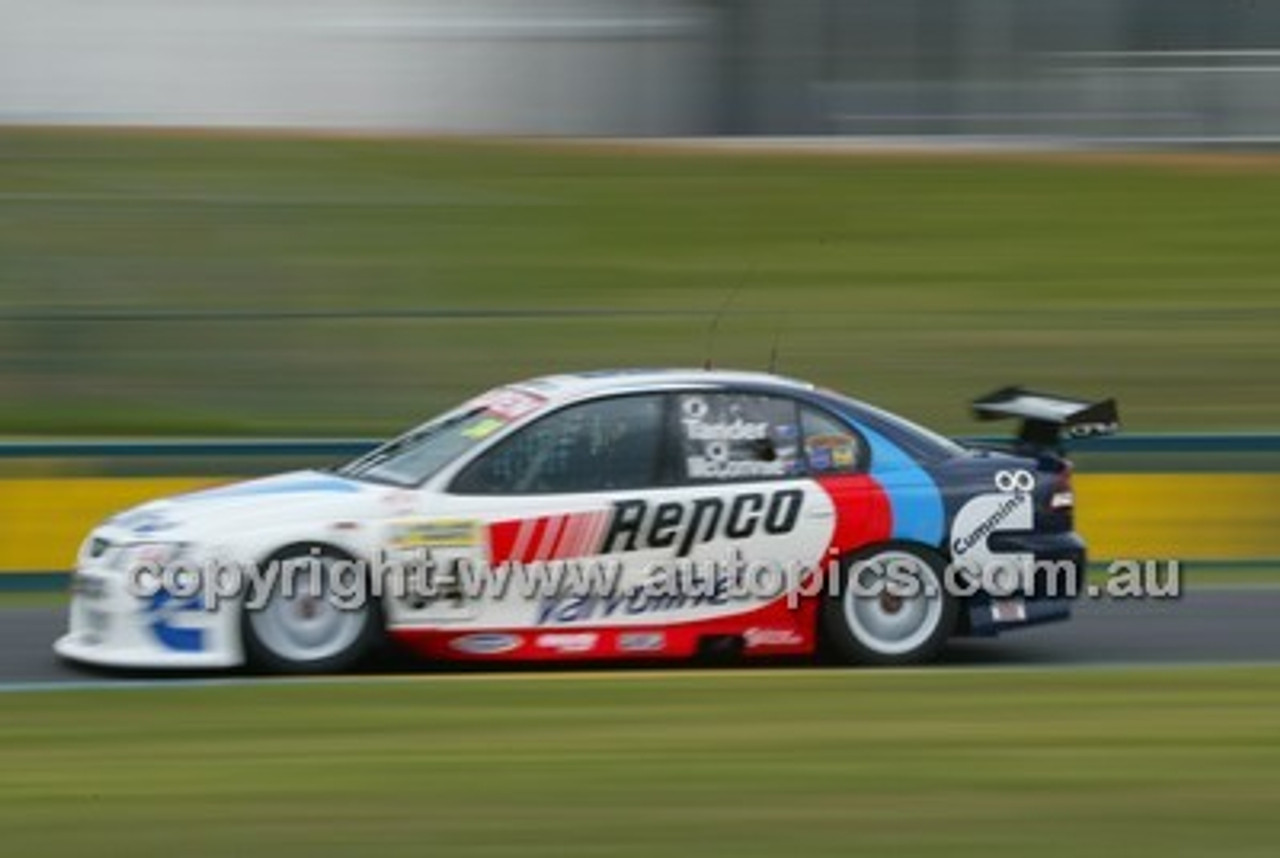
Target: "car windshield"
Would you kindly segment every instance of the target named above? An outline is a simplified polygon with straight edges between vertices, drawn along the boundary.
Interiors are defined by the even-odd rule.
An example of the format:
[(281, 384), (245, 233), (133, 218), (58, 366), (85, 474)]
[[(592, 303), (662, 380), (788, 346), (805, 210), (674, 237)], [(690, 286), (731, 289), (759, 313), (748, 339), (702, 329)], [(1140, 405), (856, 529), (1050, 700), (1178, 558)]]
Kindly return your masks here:
[(544, 402), (541, 397), (513, 388), (503, 388), (484, 395), (451, 412), (418, 427), (339, 468), (336, 473), (346, 477), (403, 486), (417, 486), (466, 452), (482, 443), (512, 423), (541, 408)]

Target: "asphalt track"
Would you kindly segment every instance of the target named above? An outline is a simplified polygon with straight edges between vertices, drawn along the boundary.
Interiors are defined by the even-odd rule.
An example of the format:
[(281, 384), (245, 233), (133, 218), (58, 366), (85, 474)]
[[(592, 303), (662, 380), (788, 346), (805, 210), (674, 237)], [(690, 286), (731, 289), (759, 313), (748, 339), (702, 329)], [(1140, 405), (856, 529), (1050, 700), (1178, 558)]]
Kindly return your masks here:
[[(1081, 600), (1071, 621), (1021, 631), (993, 639), (955, 641), (943, 661), (954, 665), (1056, 669), (1098, 665), (1280, 663), (1280, 588), (1273, 587), (1191, 588), (1178, 599), (1113, 601)], [(59, 606), (0, 608), (0, 690), (33, 689), (73, 684), (136, 684), (139, 675), (81, 669), (58, 661), (50, 646), (65, 626), (65, 610)], [(430, 666), (395, 663), (374, 666), (381, 672), (406, 673), (431, 670)], [(166, 682), (172, 678), (148, 673), (146, 682)]]

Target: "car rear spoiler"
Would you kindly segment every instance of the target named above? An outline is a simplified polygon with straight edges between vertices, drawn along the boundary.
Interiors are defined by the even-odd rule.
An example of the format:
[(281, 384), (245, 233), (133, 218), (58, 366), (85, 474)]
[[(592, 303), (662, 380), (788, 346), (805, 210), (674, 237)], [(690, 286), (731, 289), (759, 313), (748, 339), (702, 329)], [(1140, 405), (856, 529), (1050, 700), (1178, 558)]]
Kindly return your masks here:
[(1019, 418), (1023, 420), (1018, 436), (1021, 444), (1035, 448), (1058, 448), (1064, 435), (1070, 439), (1114, 434), (1120, 427), (1117, 404), (1113, 398), (1094, 402), (1035, 392), (1014, 386), (1001, 389), (975, 400), (971, 405), (978, 420), (994, 420), (1008, 418)]

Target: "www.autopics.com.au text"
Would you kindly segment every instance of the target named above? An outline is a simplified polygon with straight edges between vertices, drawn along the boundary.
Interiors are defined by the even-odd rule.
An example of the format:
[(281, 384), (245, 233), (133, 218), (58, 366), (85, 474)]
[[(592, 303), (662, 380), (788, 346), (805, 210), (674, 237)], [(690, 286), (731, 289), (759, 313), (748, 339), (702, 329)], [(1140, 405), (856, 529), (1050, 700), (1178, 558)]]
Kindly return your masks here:
[(1069, 560), (1028, 560), (1017, 558), (948, 564), (940, 570), (912, 556), (867, 559), (850, 565), (835, 558), (824, 565), (746, 560), (739, 554), (722, 561), (684, 558), (636, 567), (609, 556), (579, 560), (491, 564), (460, 558), (438, 561), (425, 551), (412, 557), (384, 556), (373, 562), (333, 558), (319, 553), (261, 564), (217, 561), (141, 563), (128, 569), (128, 592), (143, 599), (164, 591), (176, 598), (197, 599), (209, 610), (229, 601), (242, 602), (251, 610), (263, 608), (275, 594), (287, 598), (309, 594), (324, 598), (341, 609), (358, 609), (373, 599), (392, 598), (415, 602), (594, 597), (667, 600), (672, 607), (739, 602), (763, 603), (784, 597), (793, 609), (806, 599), (849, 592), (858, 598), (937, 596), (943, 592), (962, 599), (981, 593), (997, 598), (1026, 595), (1049, 598), (1176, 599), (1182, 592), (1182, 564), (1177, 559), (1118, 559), (1107, 565), (1099, 583), (1087, 583), (1085, 571)]

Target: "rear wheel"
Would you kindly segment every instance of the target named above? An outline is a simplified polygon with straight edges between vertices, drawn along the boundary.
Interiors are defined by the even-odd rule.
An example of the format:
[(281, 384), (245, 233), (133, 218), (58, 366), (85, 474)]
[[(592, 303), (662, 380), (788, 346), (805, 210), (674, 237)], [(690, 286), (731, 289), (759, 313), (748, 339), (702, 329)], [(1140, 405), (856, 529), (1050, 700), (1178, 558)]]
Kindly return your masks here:
[(931, 661), (939, 654), (956, 627), (960, 603), (944, 589), (944, 561), (934, 553), (913, 545), (888, 544), (852, 557), (844, 566), (839, 587), (826, 595), (822, 609), (823, 631), (831, 650), (841, 661), (876, 665), (906, 665)]
[[(304, 546), (283, 551), (271, 560), (278, 563), (280, 575), (272, 589), (258, 605), (246, 605), (242, 623), (246, 659), (251, 666), (279, 673), (332, 673), (352, 669), (365, 659), (382, 640), (383, 624), (380, 606), (364, 584), (367, 579), (352, 580), (357, 573), (353, 559), (331, 548)], [(350, 598), (353, 589), (359, 589), (355, 598)]]

